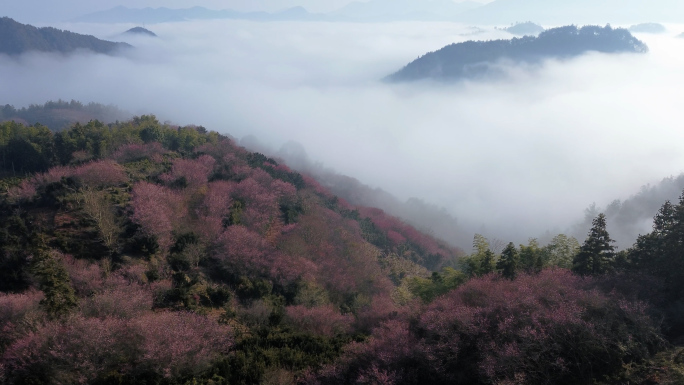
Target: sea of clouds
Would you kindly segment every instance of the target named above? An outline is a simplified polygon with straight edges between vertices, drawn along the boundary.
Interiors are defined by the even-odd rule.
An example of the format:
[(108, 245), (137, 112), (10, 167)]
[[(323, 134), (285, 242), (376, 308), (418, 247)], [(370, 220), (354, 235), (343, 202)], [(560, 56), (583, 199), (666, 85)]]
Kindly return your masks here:
[(218, 20), (148, 25), (158, 38), (120, 36), (130, 25), (60, 24), (55, 27), (133, 44), (136, 48), (117, 57), (84, 53), (68, 55), (31, 53), (16, 57), (0, 56), (0, 103), (18, 107), (59, 99), (115, 104), (135, 114), (152, 114), (177, 124), (197, 124), (239, 138), (251, 136), (275, 150), (288, 141), (300, 142), (311, 160), (389, 192), (403, 200), (414, 197), (446, 208), (465, 228), (508, 240), (520, 241), (547, 231), (562, 232), (582, 218), (584, 209), (594, 202), (601, 206), (636, 193), (641, 186), (684, 171), (681, 88), (684, 81), (684, 39), (674, 38), (684, 27), (670, 24), (665, 35), (636, 35), (650, 47), (648, 55), (591, 53), (571, 60), (547, 62), (540, 66), (505, 66), (508, 75), (505, 79), (438, 84), (430, 82), (387, 84), (379, 80), (427, 52), (461, 40), (511, 38), (510, 34), (490, 27), (428, 22), (369, 23), (259, 22)]

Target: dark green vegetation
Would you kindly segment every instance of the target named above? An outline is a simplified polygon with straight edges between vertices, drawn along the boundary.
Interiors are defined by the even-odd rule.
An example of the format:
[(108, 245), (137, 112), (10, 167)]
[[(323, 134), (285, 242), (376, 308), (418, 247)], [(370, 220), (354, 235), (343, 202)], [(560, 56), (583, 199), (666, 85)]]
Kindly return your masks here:
[(144, 35), (153, 37), (157, 37), (157, 35), (153, 32), (149, 30), (142, 27), (135, 27), (130, 29), (125, 32), (127, 34), (131, 34)]
[(682, 351), (674, 345), (684, 336), (684, 259), (681, 246), (684, 235), (684, 201), (664, 204), (655, 220), (654, 232), (641, 236), (629, 250), (615, 251), (602, 214), (596, 217), (584, 244), (561, 233), (545, 246), (532, 239), (525, 245), (493, 245), (482, 236), (476, 236), (469, 256), (375, 208), (355, 206), (337, 197), (308, 175), (292, 171), (276, 159), (238, 147), (231, 138), (193, 126), (180, 127), (160, 124), (154, 116), (141, 116), (127, 122), (107, 124), (94, 121), (54, 133), (44, 126), (26, 126), (12, 122), (0, 123), (0, 382), (10, 384), (425, 384), (677, 384), (683, 379)]
[(13, 121), (27, 125), (34, 125), (38, 124), (49, 127), (50, 129), (58, 131), (69, 127), (75, 123), (85, 124), (92, 120), (97, 120), (108, 123), (118, 121), (128, 120), (132, 116), (112, 105), (105, 105), (94, 103), (85, 104), (72, 100), (70, 102), (59, 100), (47, 102), (43, 105), (32, 105), (18, 109), (10, 105), (6, 105), (0, 108), (0, 122)]
[(626, 29), (614, 29), (610, 27), (586, 26), (579, 29), (574, 25), (546, 30), (537, 37), (527, 36), (510, 40), (470, 41), (449, 45), (437, 51), (428, 53), (412, 62), (399, 71), (387, 77), (386, 80), (396, 82), (426, 79), (443, 80), (454, 80), (466, 78), (481, 78), (501, 74), (496, 65), (503, 61), (518, 63), (537, 63), (545, 59), (562, 59), (575, 57), (590, 51), (606, 53), (618, 53), (622, 52), (643, 53), (648, 50), (645, 44), (635, 38)]
[(12, 55), (18, 55), (23, 53), (32, 51), (49, 52), (70, 53), (77, 50), (89, 50), (97, 53), (110, 54), (114, 54), (123, 49), (132, 47), (125, 43), (119, 43), (101, 40), (93, 36), (74, 33), (49, 27), (39, 28), (19, 23), (7, 17), (4, 17), (0, 19), (0, 53)]

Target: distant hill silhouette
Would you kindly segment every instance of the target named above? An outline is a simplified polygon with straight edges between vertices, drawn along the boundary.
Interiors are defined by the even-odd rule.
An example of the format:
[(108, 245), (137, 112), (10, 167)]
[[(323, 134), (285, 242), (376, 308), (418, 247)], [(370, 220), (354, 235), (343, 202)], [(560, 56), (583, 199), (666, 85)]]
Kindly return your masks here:
[(541, 25), (536, 24), (532, 22), (526, 22), (522, 23), (517, 23), (507, 28), (504, 28), (504, 30), (514, 35), (523, 36), (536, 36), (545, 30)]
[(647, 33), (658, 34), (667, 32), (666, 27), (661, 24), (657, 23), (640, 23), (642, 24), (637, 24), (630, 27), (629, 31), (633, 33)]
[(0, 106), (0, 123), (7, 121), (13, 121), (27, 126), (31, 125), (40, 124), (48, 127), (54, 131), (59, 131), (68, 127), (75, 123), (80, 123), (85, 124), (92, 120), (98, 120), (105, 123), (112, 123), (116, 121), (123, 121), (130, 118), (131, 114), (127, 113), (112, 105), (105, 105), (94, 103), (84, 104), (73, 100), (69, 102), (61, 100), (56, 101), (50, 101), (42, 105), (32, 105), (18, 109), (10, 105)]
[(30, 51), (55, 52), (68, 53), (80, 49), (84, 49), (99, 53), (112, 54), (118, 50), (123, 48), (132, 47), (125, 43), (117, 43), (98, 39), (93, 36), (74, 33), (49, 27), (39, 28), (29, 25), (19, 23), (10, 18), (4, 17), (0, 19), (0, 53), (15, 55)]
[(648, 47), (624, 29), (614, 29), (610, 27), (587, 26), (580, 28), (572, 25), (543, 31), (538, 37), (527, 36), (510, 40), (470, 41), (449, 45), (437, 51), (429, 53), (415, 60), (396, 73), (389, 76), (384, 80), (393, 81), (408, 81), (424, 79), (450, 80), (462, 78), (476, 78), (496, 74), (496, 69), (492, 66), (503, 59), (518, 62), (535, 63), (547, 58), (567, 58), (577, 56), (589, 51), (608, 53), (628, 52), (641, 53), (648, 51)]
[(456, 16), (468, 10), (481, 6), (480, 3), (469, 1), (460, 2), (456, 3), (450, 0), (434, 0), (430, 1), (422, 0), (371, 0), (369, 1), (355, 1), (348, 4), (338, 10), (331, 13), (330, 15), (336, 17), (348, 18), (352, 20), (367, 21), (421, 20), (451, 20)]
[(153, 37), (157, 37), (157, 35), (153, 32), (145, 28), (141, 27), (135, 27), (126, 31), (125, 34), (142, 35), (150, 36)]
[(128, 8), (121, 5), (111, 9), (85, 15), (72, 20), (78, 22), (111, 23), (131, 23), (146, 24), (172, 22), (178, 22), (190, 20), (231, 19), (240, 20), (267, 21), (313, 21), (326, 19), (325, 15), (310, 13), (302, 7), (294, 7), (276, 13), (260, 12), (242, 12), (231, 10), (213, 10), (198, 6), (190, 8), (174, 9), (164, 7), (156, 8)]
[(561, 25), (574, 23), (585, 24), (603, 24), (608, 23), (629, 25), (648, 20), (659, 22), (672, 22), (679, 23), (684, 22), (684, 2), (680, 0), (538, 0), (495, 0), (482, 6), (465, 12), (457, 16), (457, 21), (472, 24), (507, 24), (522, 20), (532, 20), (544, 24)]

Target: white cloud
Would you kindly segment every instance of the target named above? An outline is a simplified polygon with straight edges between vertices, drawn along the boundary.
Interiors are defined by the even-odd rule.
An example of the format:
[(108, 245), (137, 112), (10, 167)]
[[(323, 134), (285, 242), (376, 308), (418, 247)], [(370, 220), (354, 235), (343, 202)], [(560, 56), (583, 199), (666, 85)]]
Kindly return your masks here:
[[(422, 54), (456, 41), (510, 37), (500, 30), (467, 37), (468, 27), (450, 23), (416, 23), (356, 24), (332, 23), (266, 23), (215, 21), (204, 23), (159, 24), (151, 28), (161, 38), (133, 40), (137, 52), (123, 57), (31, 54), (18, 58), (0, 57), (0, 99), (18, 106), (59, 98), (113, 103), (136, 113), (153, 113), (182, 124), (195, 123), (239, 137), (251, 134), (276, 148), (290, 139), (302, 143), (310, 157), (373, 186), (381, 187), (403, 199), (414, 196), (445, 207), (465, 223), (488, 228), (504, 237), (534, 236), (550, 227), (562, 230), (581, 217), (584, 208), (593, 202), (602, 205), (637, 192), (640, 186), (683, 171), (684, 157), (680, 104), (684, 42), (669, 36), (644, 36), (652, 51), (646, 55), (589, 55), (565, 62), (550, 61), (540, 68), (512, 68), (507, 80), (440, 85), (425, 83), (390, 85), (377, 81)], [(128, 29), (129, 25), (104, 26), (76, 24), (62, 27), (106, 37)]]

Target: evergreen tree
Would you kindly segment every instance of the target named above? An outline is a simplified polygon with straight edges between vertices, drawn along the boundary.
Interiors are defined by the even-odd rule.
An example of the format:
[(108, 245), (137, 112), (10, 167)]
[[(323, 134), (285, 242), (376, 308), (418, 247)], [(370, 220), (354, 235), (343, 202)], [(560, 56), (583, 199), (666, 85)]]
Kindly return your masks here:
[(67, 314), (78, 305), (78, 302), (68, 273), (61, 261), (48, 251), (40, 247), (36, 250), (32, 264), (32, 272), (38, 281), (40, 290), (43, 291), (45, 297), (40, 303), (45, 309), (50, 318), (59, 318)]
[(496, 268), (500, 270), (503, 277), (509, 279), (514, 279), (517, 273), (518, 266), (520, 261), (519, 254), (514, 244), (511, 241), (502, 252), (501, 257), (497, 263)]
[(592, 227), (588, 234), (587, 238), (581, 247), (579, 252), (573, 260), (573, 272), (582, 275), (599, 275), (608, 271), (612, 265), (615, 254), (613, 244), (615, 241), (611, 239), (606, 228), (606, 220), (605, 215), (601, 212), (592, 222)]
[(630, 251), (628, 259), (633, 269), (646, 272), (662, 279), (669, 296), (680, 299), (684, 292), (684, 250), (682, 246), (684, 242), (684, 194), (682, 194), (678, 205), (674, 205), (668, 201), (661, 208), (654, 218), (653, 231), (648, 234), (640, 236), (634, 246)]
[(495, 256), (491, 250), (487, 249), (484, 254), (483, 258), (481, 260), (479, 275), (485, 275), (490, 273), (494, 271), (496, 265)]

